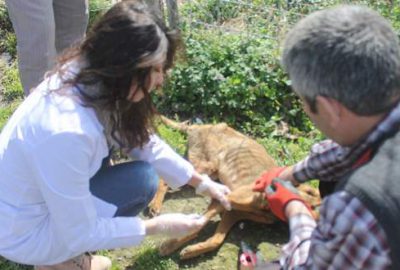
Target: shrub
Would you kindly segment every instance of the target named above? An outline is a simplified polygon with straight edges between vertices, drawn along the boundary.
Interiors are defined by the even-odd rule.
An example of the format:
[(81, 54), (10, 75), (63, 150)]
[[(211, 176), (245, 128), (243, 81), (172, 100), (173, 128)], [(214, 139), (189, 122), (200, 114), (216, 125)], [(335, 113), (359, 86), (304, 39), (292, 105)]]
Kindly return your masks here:
[(8, 12), (4, 3), (0, 3), (0, 54), (4, 52), (6, 52), (15, 59), (16, 53), (16, 39), (8, 13)]
[(89, 27), (103, 14), (111, 7), (111, 0), (93, 0), (89, 1)]
[[(290, 89), (290, 82), (279, 65), (281, 40), (292, 25), (307, 14), (319, 9), (339, 4), (339, 0), (295, 0), (291, 1), (275, 0), (256, 0), (248, 2), (231, 0), (204, 0), (202, 1), (189, 1), (180, 7), (182, 21), (181, 28), (186, 46), (185, 59), (178, 62), (163, 90), (165, 95), (155, 98), (161, 112), (167, 114), (176, 114), (185, 119), (199, 117), (206, 122), (223, 121), (245, 132), (258, 136), (266, 136), (277, 133), (276, 128), (282, 121), (289, 124), (290, 133), (305, 133), (314, 129), (302, 110), (299, 100)], [(400, 26), (400, 7), (383, 1), (370, 1), (363, 0), (352, 3), (370, 6), (392, 21), (395, 28)]]
[(160, 111), (167, 114), (177, 114), (184, 118), (200, 117), (208, 122), (217, 121), (223, 121), (246, 132), (264, 136), (270, 134), (275, 128), (278, 121), (285, 121), (303, 131), (310, 131), (310, 125), (303, 113), (298, 99), (290, 89), (290, 83), (280, 67), (279, 62), (279, 53), (275, 48), (275, 40), (260, 38), (247, 39), (240, 35), (222, 35), (215, 33), (198, 31), (185, 37), (186, 50), (185, 61), (180, 61), (173, 70), (163, 90), (163, 95), (156, 100)]

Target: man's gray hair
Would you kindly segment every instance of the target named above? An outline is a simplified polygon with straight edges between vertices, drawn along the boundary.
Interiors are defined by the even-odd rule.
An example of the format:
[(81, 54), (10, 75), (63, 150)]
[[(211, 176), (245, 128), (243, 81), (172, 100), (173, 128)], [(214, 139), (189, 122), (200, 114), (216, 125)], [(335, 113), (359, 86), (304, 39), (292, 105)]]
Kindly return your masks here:
[(365, 7), (344, 5), (314, 13), (301, 20), (287, 35), (284, 45), (282, 60), (283, 67), (288, 72), (294, 90), (308, 101), (313, 101), (317, 95), (333, 98), (355, 113), (361, 115), (372, 115), (387, 111), (400, 96), (400, 50), (398, 38), (388, 21), (377, 13)]

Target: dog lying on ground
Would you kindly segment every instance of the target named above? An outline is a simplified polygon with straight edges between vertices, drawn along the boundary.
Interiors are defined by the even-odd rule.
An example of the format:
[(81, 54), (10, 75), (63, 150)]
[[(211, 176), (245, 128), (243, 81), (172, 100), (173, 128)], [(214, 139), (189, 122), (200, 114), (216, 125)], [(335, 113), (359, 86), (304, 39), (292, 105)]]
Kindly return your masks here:
[[(218, 214), (222, 216), (214, 235), (204, 242), (185, 247), (180, 253), (181, 259), (188, 259), (216, 249), (222, 244), (227, 234), (234, 224), (241, 220), (250, 220), (267, 224), (275, 223), (278, 219), (268, 210), (268, 204), (261, 193), (252, 191), (254, 181), (265, 171), (277, 166), (274, 160), (269, 156), (264, 147), (252, 139), (234, 130), (224, 123), (200, 125), (190, 125), (185, 122), (179, 123), (161, 116), (161, 121), (168, 126), (186, 133), (188, 137), (188, 158), (198, 172), (209, 175), (212, 179), (217, 180), (229, 187), (231, 191), (228, 198), (232, 206), (232, 211), (226, 211), (219, 202), (213, 200), (204, 214), (208, 221)], [(161, 244), (160, 255), (169, 255), (197, 236), (200, 230), (179, 239), (170, 239)], [(320, 204), (320, 197), (317, 190), (308, 185), (301, 185), (297, 187), (302, 198), (314, 208)], [(152, 203), (152, 213), (158, 213), (162, 203), (163, 195), (158, 193)], [(166, 193), (165, 184), (161, 183), (163, 189), (160, 193)]]

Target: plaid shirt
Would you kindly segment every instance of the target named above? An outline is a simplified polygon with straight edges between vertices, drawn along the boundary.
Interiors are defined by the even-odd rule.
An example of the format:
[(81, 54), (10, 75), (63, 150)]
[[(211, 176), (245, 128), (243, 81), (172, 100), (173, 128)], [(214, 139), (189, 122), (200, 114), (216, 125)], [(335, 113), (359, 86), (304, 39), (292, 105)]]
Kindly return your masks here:
[(313, 146), (311, 150), (311, 154), (302, 161), (294, 166), (294, 176), (297, 181), (301, 183), (313, 179), (318, 179), (322, 181), (335, 181), (348, 172), (359, 158), (376, 143), (381, 141), (394, 130), (398, 130), (400, 125), (400, 102), (389, 114), (372, 132), (362, 139), (352, 147), (343, 147), (330, 140), (326, 140)]
[(298, 215), (291, 218), (290, 223), (291, 238), (288, 244), (283, 247), (283, 255), (280, 261), (285, 269), (369, 269), (389, 269), (391, 262), (389, 255), (390, 250), (387, 242), (385, 233), (371, 212), (355, 197), (344, 191), (341, 191), (325, 198), (320, 214), (320, 219), (317, 225), (309, 215)]
[[(291, 218), (289, 222), (291, 237), (289, 242), (283, 248), (280, 262), (284, 269), (389, 269), (391, 264), (390, 251), (385, 233), (374, 216), (362, 203), (359, 199), (344, 191), (340, 191), (326, 197), (323, 202), (320, 212), (320, 218), (317, 224), (309, 215), (297, 215)], [(327, 140), (314, 146), (310, 156), (294, 166), (294, 177), (300, 182), (312, 179), (319, 179), (323, 181), (335, 181), (352, 169), (357, 160), (374, 144), (383, 140), (390, 132), (399, 130), (400, 120), (400, 104), (367, 136), (352, 147), (342, 147), (331, 141)]]

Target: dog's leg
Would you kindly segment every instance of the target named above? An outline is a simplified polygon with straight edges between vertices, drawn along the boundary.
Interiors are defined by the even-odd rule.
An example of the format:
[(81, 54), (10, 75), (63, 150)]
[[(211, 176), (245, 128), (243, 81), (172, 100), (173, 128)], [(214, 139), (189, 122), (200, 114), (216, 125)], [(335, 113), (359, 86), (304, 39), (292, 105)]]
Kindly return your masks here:
[(188, 235), (181, 238), (171, 239), (164, 241), (159, 248), (159, 251), (160, 255), (164, 256), (169, 255), (174, 252), (186, 243), (197, 237), (198, 234), (201, 230), (211, 219), (212, 218), (224, 210), (223, 206), (218, 202), (213, 200), (209, 206), (207, 210), (204, 215), (207, 221), (204, 225), (203, 227)]
[(163, 201), (168, 189), (168, 184), (167, 186), (166, 182), (162, 179), (159, 180), (159, 185), (156, 193), (154, 197), (147, 207), (149, 215), (153, 217), (159, 215), (162, 207)]
[(270, 224), (276, 221), (276, 219), (270, 217), (257, 215), (249, 212), (237, 211), (234, 210), (230, 211), (226, 211), (223, 215), (214, 235), (205, 241), (203, 242), (188, 246), (180, 252), (180, 259), (189, 259), (214, 250), (220, 246), (223, 242), (227, 234), (230, 230), (234, 224), (241, 220), (251, 220), (262, 223)]
[(208, 239), (206, 241), (185, 247), (180, 253), (180, 259), (188, 259), (213, 250), (220, 246), (224, 240), (227, 234), (233, 225), (240, 219), (238, 213), (234, 210), (229, 211), (225, 211), (222, 216), (219, 224), (214, 235)]

